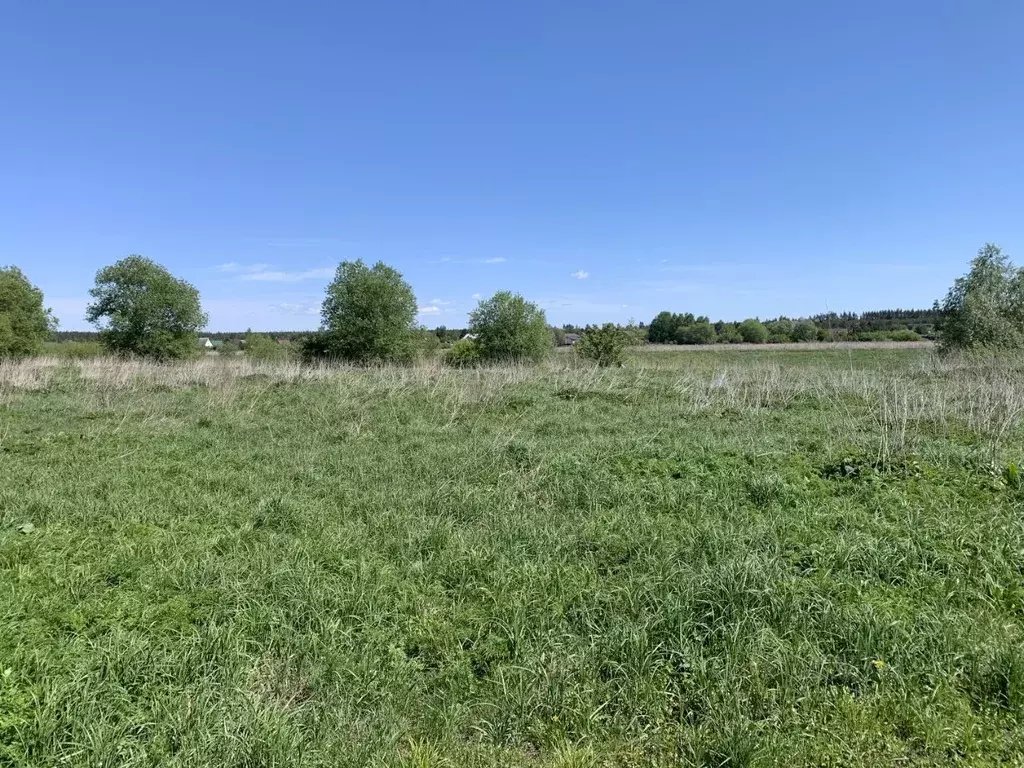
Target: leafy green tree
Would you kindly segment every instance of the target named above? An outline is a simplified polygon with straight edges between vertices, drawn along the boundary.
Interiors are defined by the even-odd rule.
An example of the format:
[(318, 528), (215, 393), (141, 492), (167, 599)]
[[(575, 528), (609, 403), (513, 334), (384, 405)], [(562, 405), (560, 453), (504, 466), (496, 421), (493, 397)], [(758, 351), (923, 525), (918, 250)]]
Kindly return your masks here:
[(1024, 269), (1014, 266), (1000, 248), (992, 244), (986, 244), (972, 261), (968, 274), (956, 280), (940, 306), (941, 318), (939, 328), (940, 351), (947, 352), (957, 350), (965, 351), (986, 349), (1003, 350), (1024, 348)]
[(477, 307), (470, 315), (470, 332), (476, 336), (476, 342), (482, 358), (489, 361), (519, 362), (524, 361), (536, 362), (544, 358), (552, 349), (553, 337), (549, 329), (544, 312), (536, 305), (526, 300), (520, 295), (500, 290), (489, 299), (481, 301)]
[(790, 341), (793, 331), (793, 325), (792, 321), (785, 317), (781, 317), (775, 320), (765, 323), (770, 338), (775, 337), (780, 340)]
[(581, 358), (596, 362), (599, 367), (621, 367), (625, 361), (625, 349), (635, 342), (635, 335), (630, 329), (621, 327), (613, 323), (606, 323), (599, 327), (588, 328), (574, 346), (574, 350)]
[(729, 322), (725, 323), (721, 323), (721, 327), (718, 331), (718, 343), (738, 343), (743, 341), (738, 329), (738, 324)]
[(322, 330), (315, 342), (306, 343), (305, 351), (319, 357), (335, 358), (360, 363), (406, 361), (415, 354), (415, 320), (417, 305), (413, 290), (398, 271), (380, 261), (370, 268), (362, 260), (341, 262), (322, 305)]
[(15, 265), (0, 269), (0, 358), (11, 357), (17, 358), (35, 354), (41, 351), (43, 343), (57, 326), (50, 310), (44, 307), (42, 292), (30, 283), (26, 276)]
[(803, 319), (796, 322), (793, 326), (790, 336), (791, 340), (797, 342), (804, 342), (813, 341), (818, 338), (818, 328), (814, 321), (809, 319)]
[(676, 333), (679, 326), (679, 320), (677, 315), (667, 311), (662, 311), (652, 320), (648, 329), (648, 339), (651, 343), (660, 344), (674, 343), (676, 339)]
[(695, 345), (712, 344), (716, 342), (717, 336), (713, 325), (702, 318), (698, 321), (687, 325), (680, 326), (677, 331), (676, 340), (678, 344)]
[(100, 339), (107, 350), (119, 355), (135, 355), (161, 360), (181, 359), (199, 354), (197, 340), (199, 331), (207, 323), (207, 315), (202, 311), (198, 290), (188, 282), (175, 278), (162, 266), (140, 255), (131, 255), (97, 272), (95, 287), (89, 291), (94, 301), (87, 307), (86, 318), (100, 329)]
[(758, 320), (750, 317), (739, 324), (738, 331), (744, 342), (749, 343), (765, 343), (769, 337), (768, 329)]
[(566, 332), (561, 328), (553, 326), (551, 330), (552, 335), (555, 346), (562, 346), (565, 344), (565, 340)]
[(245, 336), (244, 348), (246, 357), (257, 362), (278, 362), (286, 360), (288, 356), (288, 349), (266, 333), (256, 333), (249, 330)]

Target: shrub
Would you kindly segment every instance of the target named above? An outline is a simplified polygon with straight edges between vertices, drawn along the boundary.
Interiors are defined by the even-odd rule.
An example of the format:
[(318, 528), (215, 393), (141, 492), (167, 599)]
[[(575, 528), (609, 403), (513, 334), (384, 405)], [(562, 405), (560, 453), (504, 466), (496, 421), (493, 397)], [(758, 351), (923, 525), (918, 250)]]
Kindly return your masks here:
[(322, 330), (316, 342), (304, 345), (304, 353), (324, 357), (341, 359), (359, 363), (408, 361), (415, 353), (414, 324), (417, 307), (414, 292), (399, 272), (380, 262), (371, 267), (358, 260), (354, 262), (343, 262), (339, 265), (322, 306)]
[(676, 340), (680, 344), (693, 345), (714, 344), (717, 338), (717, 335), (713, 326), (708, 322), (701, 321), (682, 326), (677, 331)]
[(414, 332), (414, 342), (416, 354), (421, 357), (426, 358), (431, 358), (436, 355), (441, 346), (441, 340), (435, 332), (422, 327)]
[(489, 299), (480, 302), (478, 306), (470, 315), (470, 329), (474, 336), (482, 359), (493, 361), (516, 362), (538, 362), (550, 352), (553, 346), (553, 337), (549, 329), (543, 310), (517, 294), (501, 291)]
[(48, 342), (43, 345), (43, 353), (49, 356), (71, 359), (86, 359), (101, 356), (105, 350), (99, 342), (81, 341), (66, 341), (64, 342)]
[(0, 268), (0, 357), (21, 357), (39, 353), (44, 342), (57, 325), (49, 309), (44, 308), (42, 292), (30, 283), (24, 274), (16, 266)]
[(612, 323), (606, 323), (599, 327), (588, 328), (574, 346), (574, 350), (581, 358), (596, 362), (599, 367), (621, 367), (625, 361), (625, 349), (634, 342), (635, 336), (629, 330)]
[(897, 329), (889, 332), (889, 338), (893, 341), (910, 342), (922, 340), (920, 334), (908, 329)]
[(733, 323), (723, 323), (721, 329), (718, 334), (718, 343), (741, 343), (743, 339), (739, 332), (737, 325)]
[(804, 319), (796, 322), (793, 326), (790, 337), (794, 342), (804, 342), (816, 340), (818, 337), (818, 327), (812, 320)]
[(286, 347), (267, 334), (250, 332), (245, 335), (245, 354), (247, 358), (259, 362), (279, 362), (287, 359), (289, 353)]
[(201, 354), (197, 344), (198, 332), (208, 321), (201, 307), (198, 290), (188, 282), (175, 278), (162, 266), (139, 255), (131, 255), (97, 272), (95, 287), (89, 291), (93, 299), (86, 312), (87, 319), (100, 328), (100, 340), (107, 350), (119, 355), (134, 355), (161, 360), (189, 358)]
[(462, 339), (457, 341), (444, 353), (443, 362), (447, 365), (455, 367), (471, 367), (479, 364), (481, 359), (480, 350), (477, 344), (472, 339)]
[(769, 334), (767, 328), (758, 320), (750, 317), (739, 324), (738, 331), (744, 342), (749, 343), (765, 343), (768, 339)]

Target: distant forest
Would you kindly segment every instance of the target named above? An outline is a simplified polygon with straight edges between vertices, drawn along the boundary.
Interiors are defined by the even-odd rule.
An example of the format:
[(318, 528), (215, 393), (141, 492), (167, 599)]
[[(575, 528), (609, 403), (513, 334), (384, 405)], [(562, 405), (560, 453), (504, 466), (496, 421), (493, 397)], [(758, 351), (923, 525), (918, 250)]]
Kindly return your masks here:
[[(883, 338), (902, 340), (933, 337), (941, 313), (935, 309), (890, 309), (857, 313), (848, 312), (820, 314), (809, 318), (794, 319), (782, 317), (767, 320), (749, 319), (741, 322), (711, 321), (706, 317), (662, 312), (649, 324), (641, 323), (637, 326), (651, 342), (693, 344), (750, 341), (766, 343), (787, 341), (840, 340), (871, 340)], [(100, 335), (94, 331), (58, 331), (53, 334), (55, 342), (98, 341)], [(468, 329), (441, 326), (432, 330), (443, 343), (458, 340)], [(266, 336), (292, 341), (308, 336), (312, 331), (281, 330), (264, 332)], [(238, 340), (245, 337), (246, 331), (204, 332), (203, 335), (215, 340)], [(564, 333), (583, 333), (588, 326), (567, 324), (555, 330)]]

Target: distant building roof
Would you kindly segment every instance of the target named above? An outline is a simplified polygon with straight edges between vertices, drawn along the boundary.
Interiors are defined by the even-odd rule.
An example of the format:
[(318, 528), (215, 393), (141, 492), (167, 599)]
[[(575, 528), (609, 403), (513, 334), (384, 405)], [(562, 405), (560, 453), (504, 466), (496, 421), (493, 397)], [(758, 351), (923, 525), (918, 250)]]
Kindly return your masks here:
[(198, 345), (201, 347), (205, 347), (207, 348), (215, 346), (211, 341), (211, 339), (207, 337), (200, 337), (198, 340)]

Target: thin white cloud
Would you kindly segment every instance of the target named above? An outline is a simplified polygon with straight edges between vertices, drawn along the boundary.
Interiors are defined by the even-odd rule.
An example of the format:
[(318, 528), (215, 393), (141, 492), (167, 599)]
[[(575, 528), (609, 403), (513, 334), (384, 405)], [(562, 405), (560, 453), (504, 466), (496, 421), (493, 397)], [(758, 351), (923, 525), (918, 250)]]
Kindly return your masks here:
[(282, 314), (291, 315), (314, 316), (320, 314), (320, 306), (314, 302), (300, 303), (296, 303), (283, 302), (270, 305), (271, 310)]
[(480, 300), (483, 296), (479, 293), (474, 293), (471, 295), (471, 299), (476, 300)]
[(234, 274), (237, 273), (253, 273), (265, 271), (270, 265), (261, 263), (248, 265), (242, 264), (235, 262), (228, 262), (214, 267), (215, 271)]
[(248, 281), (275, 282), (298, 282), (311, 279), (321, 279), (330, 277), (335, 273), (335, 269), (328, 267), (299, 271), (286, 271), (264, 270), (247, 273), (241, 276), (241, 279)]
[(502, 263), (507, 261), (507, 259), (503, 257), (493, 257), (489, 258), (483, 259), (483, 263)]
[(576, 272), (572, 273), (570, 276), (576, 279), (581, 280), (587, 279), (589, 277), (589, 273), (581, 269)]
[(435, 315), (441, 313), (441, 308), (437, 306), (429, 305), (426, 305), (418, 307), (418, 314), (423, 315)]
[(433, 305), (444, 306), (450, 305), (453, 302), (446, 300), (434, 298), (429, 303)]

